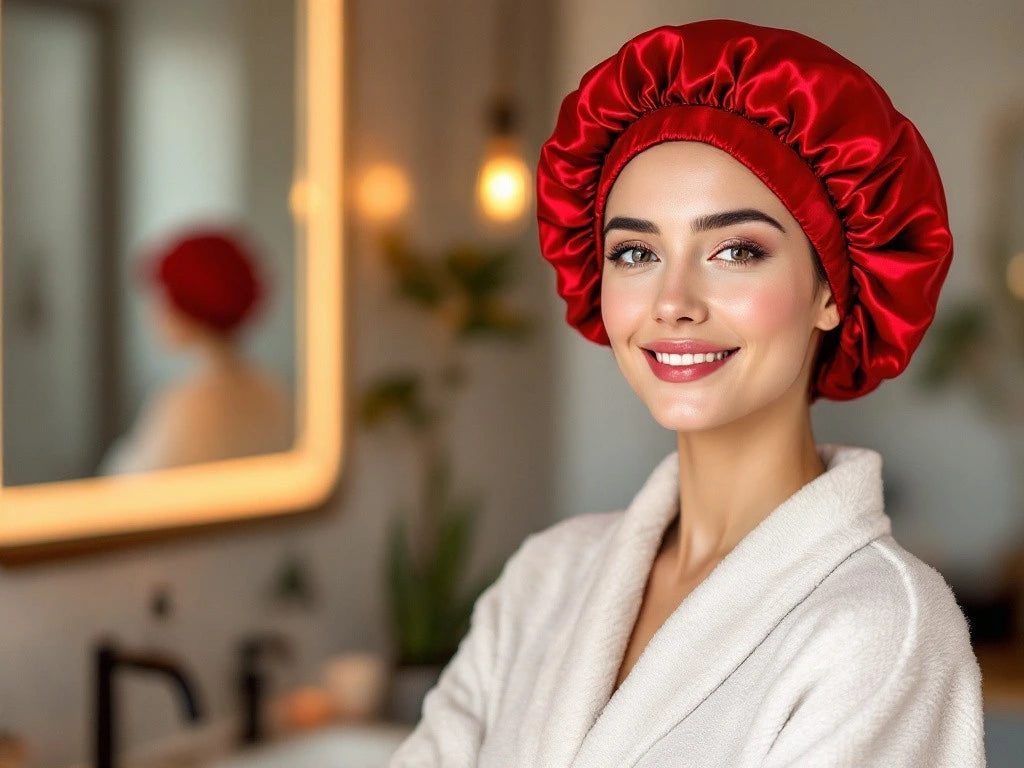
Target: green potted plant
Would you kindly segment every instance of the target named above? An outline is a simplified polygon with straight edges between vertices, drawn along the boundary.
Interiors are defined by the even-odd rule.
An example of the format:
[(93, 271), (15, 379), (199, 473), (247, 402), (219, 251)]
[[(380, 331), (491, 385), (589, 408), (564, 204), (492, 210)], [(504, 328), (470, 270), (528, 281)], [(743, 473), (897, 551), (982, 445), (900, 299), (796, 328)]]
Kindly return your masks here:
[(423, 697), (435, 681), (468, 629), (472, 606), (498, 573), (493, 569), (471, 582), (468, 569), (480, 499), (454, 492), (448, 433), (449, 416), (469, 378), (462, 356), (466, 344), (486, 338), (508, 342), (520, 340), (529, 332), (528, 320), (508, 306), (503, 296), (511, 281), (512, 251), (464, 245), (453, 247), (432, 258), (415, 251), (397, 232), (383, 237), (381, 249), (398, 297), (429, 314), (442, 351), (436, 366), (429, 370), (405, 368), (385, 372), (369, 384), (360, 402), (360, 424), (374, 430), (389, 424), (397, 426), (404, 439), (412, 437), (421, 485), (415, 510), (397, 510), (391, 519), (386, 560), (386, 581), (395, 647), (391, 716), (411, 723), (418, 718)]

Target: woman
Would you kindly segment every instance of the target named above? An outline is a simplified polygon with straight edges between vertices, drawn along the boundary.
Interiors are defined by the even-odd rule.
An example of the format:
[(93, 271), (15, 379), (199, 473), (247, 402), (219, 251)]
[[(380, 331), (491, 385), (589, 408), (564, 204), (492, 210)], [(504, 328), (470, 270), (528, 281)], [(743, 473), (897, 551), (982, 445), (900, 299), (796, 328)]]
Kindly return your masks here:
[[(542, 151), (537, 177), (541, 251), (555, 267), (569, 322), (591, 340), (609, 344), (626, 379), (662, 425), (677, 433), (678, 450), (659, 464), (626, 511), (578, 516), (528, 538), (475, 607), (471, 630), (425, 702), (421, 723), (393, 757), (391, 766), (608, 766), (854, 766), (984, 766), (980, 675), (963, 616), (942, 576), (895, 543), (883, 505), (880, 455), (865, 448), (815, 443), (808, 409), (817, 398), (852, 399), (902, 372), (932, 318), (952, 252), (942, 187), (932, 158), (920, 135), (867, 74), (819, 42), (793, 32), (718, 19), (646, 32), (589, 72), (563, 102), (555, 132)], [(608, 446), (611, 471), (618, 446)]]
[(292, 441), (292, 412), (285, 389), (264, 369), (246, 358), (239, 346), (238, 335), (254, 313), (264, 290), (256, 272), (256, 262), (243, 238), (233, 232), (215, 227), (179, 234), (146, 264), (145, 277), (153, 290), (154, 321), (166, 346), (194, 355), (196, 366), (190, 375), (164, 387), (149, 399), (129, 434), (119, 440), (109, 452), (100, 469), (102, 474), (121, 474), (151, 471), (184, 465), (288, 450)]

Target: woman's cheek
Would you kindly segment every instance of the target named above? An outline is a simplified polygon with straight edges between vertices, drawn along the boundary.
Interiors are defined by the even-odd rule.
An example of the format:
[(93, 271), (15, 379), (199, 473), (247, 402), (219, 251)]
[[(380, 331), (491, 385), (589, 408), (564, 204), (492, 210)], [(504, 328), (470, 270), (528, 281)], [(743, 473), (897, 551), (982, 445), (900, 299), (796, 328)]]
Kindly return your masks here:
[(797, 324), (806, 312), (807, 300), (802, 298), (793, 288), (793, 282), (773, 281), (744, 289), (727, 298), (723, 305), (737, 328), (742, 328), (745, 335), (754, 338), (766, 337), (775, 338), (797, 330)]
[(602, 319), (612, 344), (625, 343), (641, 327), (648, 307), (642, 287), (642, 281), (629, 281), (606, 276), (602, 281), (601, 302)]

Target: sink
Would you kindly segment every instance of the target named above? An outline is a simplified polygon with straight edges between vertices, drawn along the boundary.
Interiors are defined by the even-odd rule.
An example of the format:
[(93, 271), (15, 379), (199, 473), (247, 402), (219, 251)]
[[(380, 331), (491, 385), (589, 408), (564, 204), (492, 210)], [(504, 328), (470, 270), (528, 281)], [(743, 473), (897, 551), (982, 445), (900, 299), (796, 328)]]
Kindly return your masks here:
[(221, 722), (182, 732), (159, 744), (123, 756), (120, 764), (126, 768), (325, 768), (385, 768), (391, 755), (412, 731), (412, 726), (388, 723), (335, 724), (309, 733), (280, 738), (267, 743), (245, 748), (234, 745), (238, 728), (235, 722)]
[(322, 768), (326, 766), (344, 766), (348, 768), (385, 768), (389, 758), (411, 731), (409, 726), (379, 724), (381, 725), (336, 726), (308, 735), (264, 746), (212, 763), (209, 768)]

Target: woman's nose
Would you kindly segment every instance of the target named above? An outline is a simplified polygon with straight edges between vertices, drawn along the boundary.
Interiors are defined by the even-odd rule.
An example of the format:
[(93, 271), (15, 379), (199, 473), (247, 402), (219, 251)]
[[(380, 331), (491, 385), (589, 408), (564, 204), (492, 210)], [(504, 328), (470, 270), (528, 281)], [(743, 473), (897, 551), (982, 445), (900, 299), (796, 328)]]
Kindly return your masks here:
[(707, 318), (707, 305), (704, 285), (698, 270), (686, 264), (686, 259), (673, 259), (663, 271), (653, 308), (653, 316), (656, 321), (673, 324), (686, 319), (696, 322), (700, 322)]

